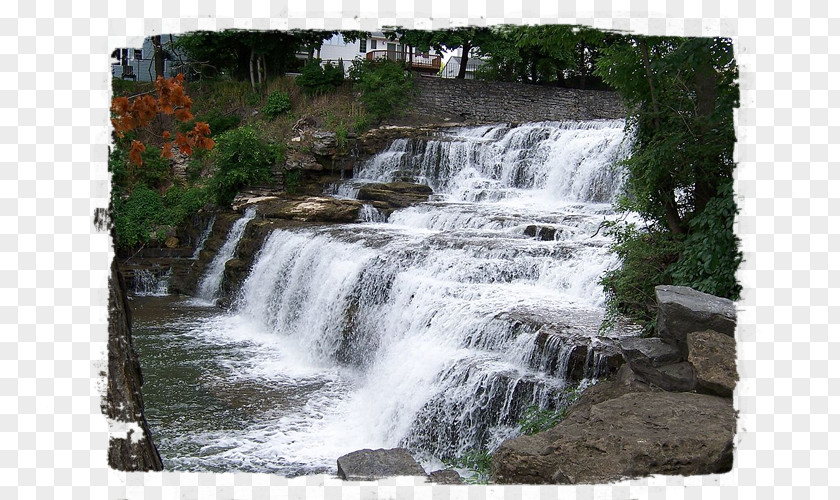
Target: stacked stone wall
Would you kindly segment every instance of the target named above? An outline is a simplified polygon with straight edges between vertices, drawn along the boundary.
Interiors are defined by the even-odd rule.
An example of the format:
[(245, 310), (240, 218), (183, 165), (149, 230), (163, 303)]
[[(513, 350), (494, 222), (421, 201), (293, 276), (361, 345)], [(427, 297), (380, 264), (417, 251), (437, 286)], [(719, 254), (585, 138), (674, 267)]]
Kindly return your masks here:
[(626, 112), (618, 95), (612, 91), (584, 90), (506, 82), (491, 82), (487, 81), (415, 77), (417, 92), (414, 109), (420, 113), (436, 116), (459, 116), (463, 121), (477, 123), (548, 121), (610, 119), (625, 118)]

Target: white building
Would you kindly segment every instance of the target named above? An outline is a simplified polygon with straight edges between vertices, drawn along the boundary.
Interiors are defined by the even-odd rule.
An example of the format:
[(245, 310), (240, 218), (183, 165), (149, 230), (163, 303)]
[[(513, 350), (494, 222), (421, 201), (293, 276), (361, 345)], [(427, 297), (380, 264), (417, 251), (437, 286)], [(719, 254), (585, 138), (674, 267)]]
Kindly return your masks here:
[(441, 66), (441, 56), (417, 51), (416, 48), (404, 46), (397, 40), (390, 40), (381, 32), (372, 32), (368, 38), (356, 40), (355, 42), (347, 42), (341, 34), (335, 35), (324, 42), (320, 50), (316, 52), (315, 56), (321, 59), (323, 63), (328, 63), (338, 64), (339, 60), (343, 62), (345, 72), (349, 71), (353, 61), (362, 59), (373, 60), (389, 59), (395, 61), (401, 61), (410, 62), (413, 70), (431, 74), (437, 74)]
[[(112, 54), (112, 77), (117, 78), (129, 79), (137, 81), (154, 81), (157, 77), (154, 66), (154, 48), (151, 37), (144, 39), (142, 48), (117, 48)], [(173, 77), (177, 72), (177, 68), (180, 64), (178, 54), (171, 46), (171, 42), (178, 37), (174, 35), (161, 35), (161, 43), (166, 55), (164, 62), (164, 77)]]

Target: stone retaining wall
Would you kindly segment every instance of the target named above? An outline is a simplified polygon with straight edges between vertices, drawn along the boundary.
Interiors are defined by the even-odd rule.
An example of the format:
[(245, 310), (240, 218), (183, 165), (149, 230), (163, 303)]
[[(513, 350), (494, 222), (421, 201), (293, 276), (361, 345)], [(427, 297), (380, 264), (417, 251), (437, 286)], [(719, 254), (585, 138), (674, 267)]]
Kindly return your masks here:
[(486, 81), (416, 77), (415, 81), (418, 92), (414, 107), (415, 111), (436, 116), (458, 116), (466, 122), (481, 123), (580, 120), (625, 118), (626, 113), (619, 96), (610, 91), (581, 90), (507, 82), (490, 82)]

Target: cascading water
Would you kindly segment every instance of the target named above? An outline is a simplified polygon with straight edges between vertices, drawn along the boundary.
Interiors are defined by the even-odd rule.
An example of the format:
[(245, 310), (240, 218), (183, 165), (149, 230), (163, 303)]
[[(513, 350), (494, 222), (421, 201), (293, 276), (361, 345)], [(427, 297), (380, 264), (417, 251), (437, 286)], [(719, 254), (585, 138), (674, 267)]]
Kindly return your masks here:
[(611, 166), (626, 153), (622, 121), (575, 123), (544, 123), (461, 128), (427, 141), (398, 140), (359, 169), (355, 179), (335, 193), (352, 197), (354, 184), (408, 179), (424, 181), (435, 189), (435, 201), (396, 211), (384, 223), (365, 211), (359, 217), (368, 223), (274, 231), (264, 243), (230, 313), (188, 326), (192, 340), (237, 353), (218, 363), (219, 383), (203, 382), (218, 394), (251, 394), (258, 403), (266, 392), (283, 394), (257, 412), (256, 420), (237, 431), (216, 428), (200, 432), (163, 434), (162, 449), (199, 448), (189, 457), (178, 451), (168, 462), (178, 469), (267, 471), (290, 475), (334, 471), (335, 458), (356, 449), (405, 446), (431, 462), (478, 448), (492, 448), (517, 432), (517, 423), (528, 407), (555, 408), (569, 387), (578, 385), (568, 375), (569, 358), (584, 338), (585, 378), (602, 374), (606, 367), (596, 347), (604, 307), (598, 277), (617, 261), (598, 226), (612, 214), (610, 203), (622, 182)]
[(216, 219), (214, 214), (210, 219), (207, 226), (203, 231), (200, 236), (198, 240), (193, 254), (191, 257), (192, 260), (197, 260), (202, 250), (205, 243), (211, 232)]
[(256, 209), (253, 207), (249, 207), (243, 216), (234, 223), (229, 231), (225, 242), (208, 266), (198, 287), (198, 298), (205, 301), (213, 301), (217, 296), (222, 281), (225, 263), (231, 259), (248, 223), (256, 216)]

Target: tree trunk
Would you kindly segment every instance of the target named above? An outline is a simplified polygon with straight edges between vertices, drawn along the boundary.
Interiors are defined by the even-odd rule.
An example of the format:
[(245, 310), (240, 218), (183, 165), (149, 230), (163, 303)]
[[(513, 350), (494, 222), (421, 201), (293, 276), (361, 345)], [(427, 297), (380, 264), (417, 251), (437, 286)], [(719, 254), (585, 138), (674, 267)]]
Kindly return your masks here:
[(249, 67), (250, 81), (253, 91), (256, 92), (256, 89), (254, 73), (254, 66), (255, 52), (252, 47), (249, 60)]
[(154, 56), (155, 77), (165, 77), (164, 72), (164, 56), (161, 41), (161, 35), (156, 35), (152, 37), (153, 50), (154, 52), (153, 58)]
[(648, 81), (651, 97), (651, 102), (654, 113), (654, 123), (657, 130), (659, 130), (660, 124), (659, 115), (660, 115), (658, 103), (655, 92), (652, 73), (650, 63), (650, 58), (649, 49), (644, 38), (640, 36), (639, 41), (639, 45), (642, 51), (642, 60)]
[(262, 88), (263, 80), (263, 71), (261, 59), (260, 57), (256, 58), (257, 79), (259, 87)]
[(685, 229), (682, 224), (682, 221), (679, 215), (678, 208), (674, 197), (673, 190), (663, 192), (663, 204), (665, 211), (666, 224), (671, 232), (675, 234), (685, 234)]
[[(717, 93), (716, 73), (711, 61), (711, 55), (706, 48), (703, 60), (697, 67), (695, 73), (695, 83), (697, 91), (697, 115), (701, 118), (694, 133), (700, 136), (709, 133), (709, 125), (712, 121), (711, 117), (714, 112)], [(710, 158), (705, 156), (696, 160), (694, 170), (695, 184), (694, 188), (695, 210), (698, 213), (703, 210), (708, 202), (715, 194), (714, 173), (704, 171), (704, 165), (712, 165), (716, 163), (715, 158)]]
[(462, 55), (460, 63), (459, 71), (457, 77), (457, 78), (461, 79), (465, 79), (466, 72), (469, 54), (471, 48), (471, 44), (467, 41), (463, 46)]

